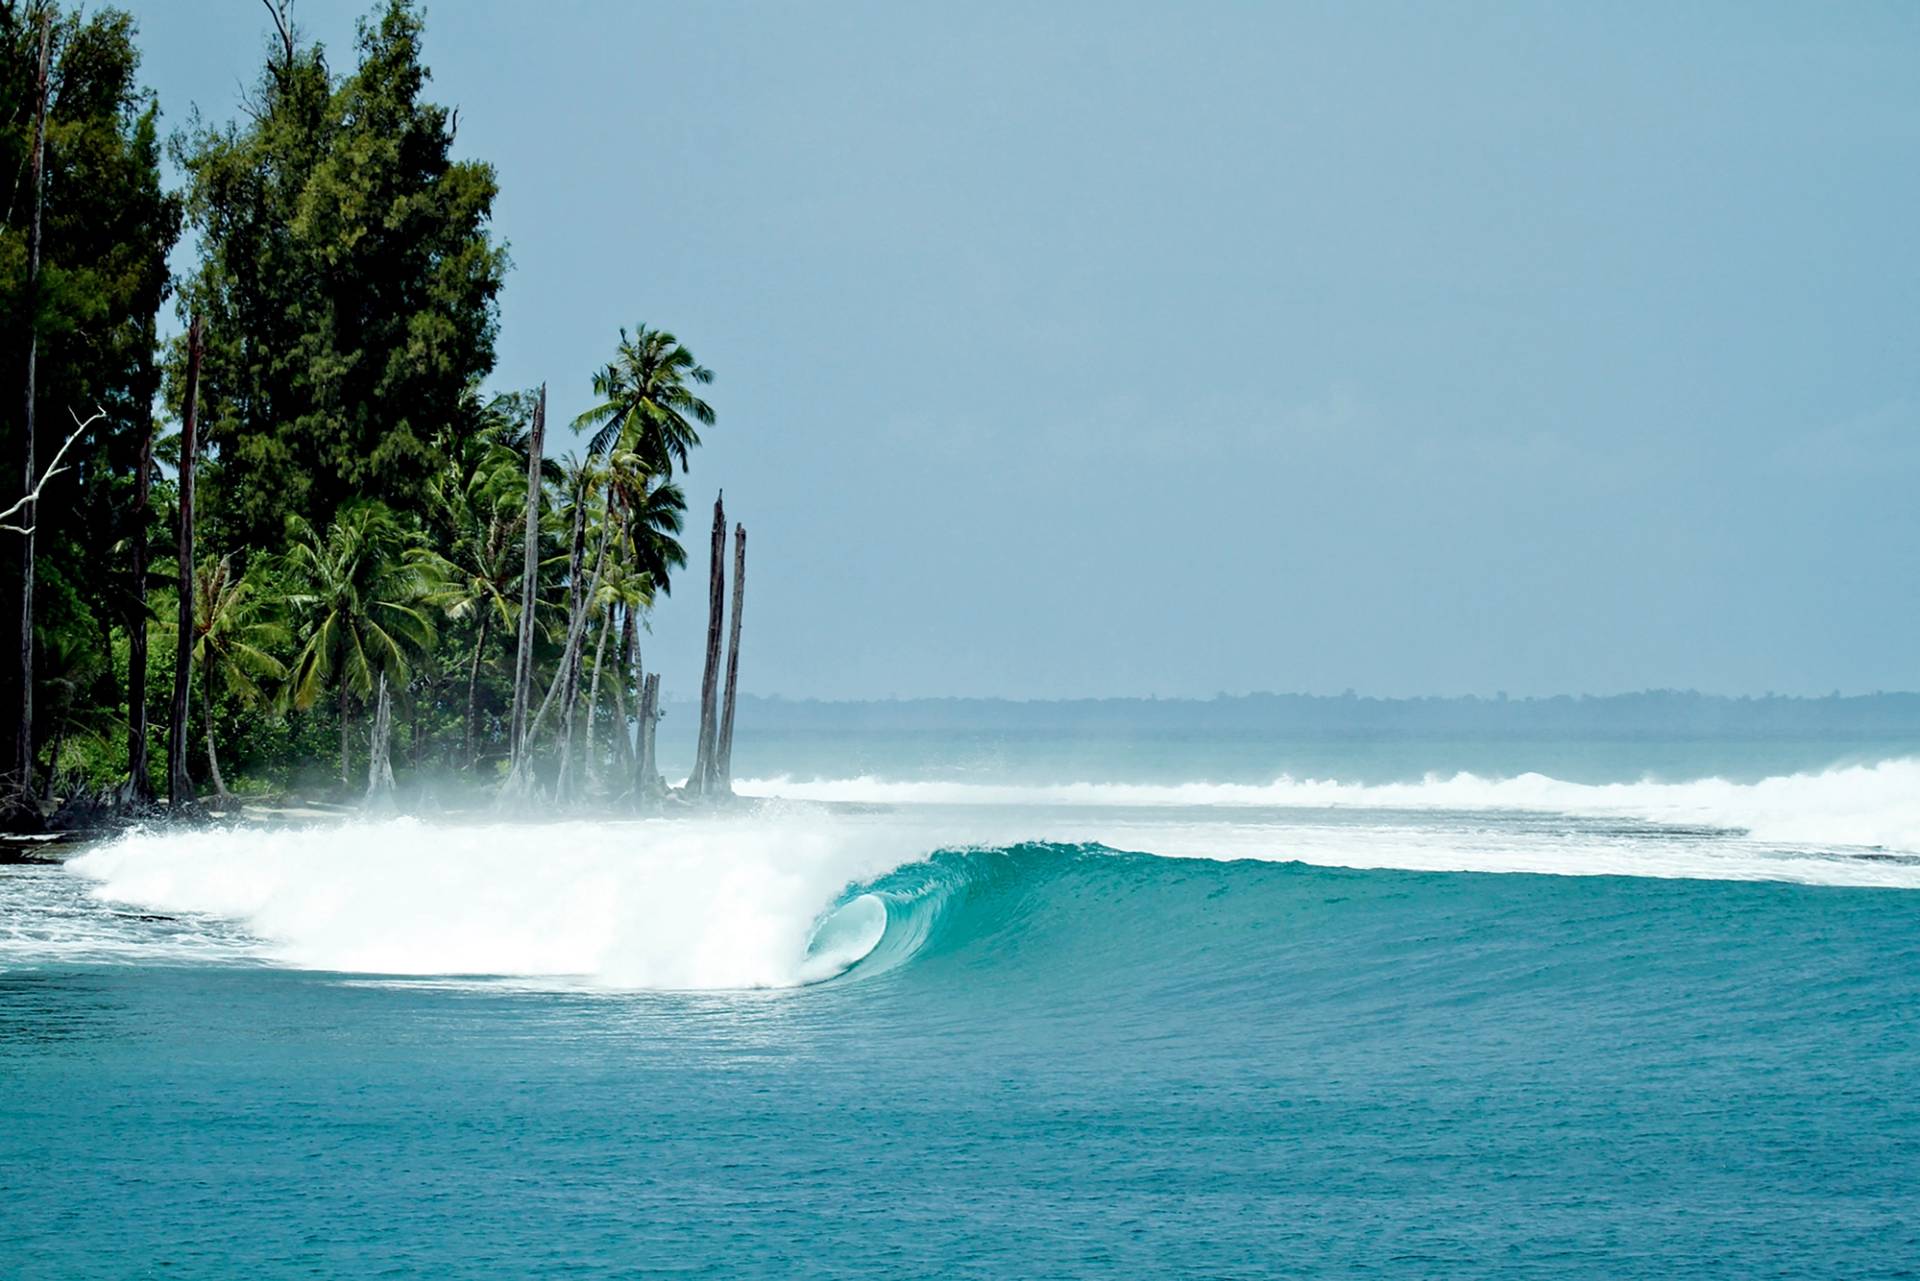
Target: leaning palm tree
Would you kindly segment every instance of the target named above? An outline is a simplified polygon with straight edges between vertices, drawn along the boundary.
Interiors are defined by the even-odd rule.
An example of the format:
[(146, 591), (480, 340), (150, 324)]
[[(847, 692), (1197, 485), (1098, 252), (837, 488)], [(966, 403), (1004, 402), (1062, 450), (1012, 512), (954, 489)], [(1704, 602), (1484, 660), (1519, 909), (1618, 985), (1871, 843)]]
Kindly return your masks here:
[[(344, 508), (323, 536), (301, 517), (289, 518), (288, 568), (302, 585), (287, 601), (302, 617), (307, 639), (293, 666), (291, 693), (295, 707), (310, 708), (330, 682), (335, 686), (338, 700), (342, 784), (350, 784), (350, 699), (356, 695), (364, 699), (378, 688), (383, 711), (388, 686), (406, 684), (411, 657), (432, 643), (433, 628), (423, 604), (432, 588), (433, 571), (430, 554), (415, 546), (387, 508), (373, 501)], [(379, 731), (385, 719), (377, 714), (373, 751), (376, 771), (384, 755)]]
[(289, 633), (283, 623), (268, 613), (252, 571), (236, 577), (230, 555), (200, 569), (194, 580), (194, 632), (190, 654), (200, 672), (209, 768), (215, 791), (215, 805), (224, 805), (231, 800), (218, 764), (215, 740), (214, 698), (216, 687), (241, 704), (252, 705), (264, 699), (261, 679), (284, 680), (288, 669), (267, 648), (285, 643)]
[(714, 376), (670, 333), (640, 325), (631, 338), (623, 328), (614, 361), (593, 376), (592, 389), (598, 402), (574, 420), (575, 429), (595, 428), (586, 448), (590, 460), (616, 449), (634, 450), (646, 459), (649, 469), (670, 476), (675, 464), (684, 472), (691, 449), (700, 444), (699, 427), (714, 424), (714, 411), (694, 390), (695, 385), (711, 384)]

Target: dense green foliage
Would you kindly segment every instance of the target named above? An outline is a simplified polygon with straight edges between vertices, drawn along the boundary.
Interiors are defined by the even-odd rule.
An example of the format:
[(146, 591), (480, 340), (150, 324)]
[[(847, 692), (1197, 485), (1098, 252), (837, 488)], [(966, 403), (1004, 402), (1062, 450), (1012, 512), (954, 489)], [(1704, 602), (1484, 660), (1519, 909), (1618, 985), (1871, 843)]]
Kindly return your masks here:
[[(28, 339), (34, 335), (41, 468), (73, 427), (70, 411), (87, 418), (97, 406), (107, 414), (75, 444), (53, 496), (20, 518), (35, 527), (35, 614), (43, 642), (34, 648), (36, 742), (104, 736), (121, 696), (113, 640), (140, 619), (124, 545), (151, 532), (135, 511), (133, 482), (158, 384), (155, 323), (168, 286), (167, 257), (180, 231), (180, 201), (162, 185), (156, 103), (139, 86), (131, 19), (115, 11), (52, 14), (39, 275), (30, 280), (29, 245), (36, 200), (32, 161), (38, 102), (37, 79), (43, 5), (0, 4), (0, 180), (0, 363), (0, 506), (23, 494)], [(19, 635), (21, 536), (0, 533), (0, 630), (10, 639)], [(20, 708), (19, 668), (0, 662), (0, 693), (7, 708)]]
[[(204, 318), (198, 402), (190, 763), (204, 794), (367, 788), (366, 762), (391, 752), (395, 772), (422, 792), (493, 783), (505, 774), (525, 561), (529, 437), (543, 392), (487, 393), (507, 255), (490, 230), (496, 179), (489, 165), (454, 157), (454, 113), (428, 99), (421, 10), (410, 0), (385, 0), (362, 24), (352, 70), (336, 74), (322, 48), (277, 32), (239, 121), (194, 125), (170, 144), (184, 190), (165, 189), (155, 101), (138, 86), (137, 32), (126, 14), (0, 3), (0, 165), (14, 178), (0, 231), (0, 424), (6, 433), (0, 508), (25, 492), (27, 339), (38, 334), (36, 454), (40, 471), (81, 413), (105, 410), (36, 506), (31, 790), (41, 806), (122, 785), (129, 757), (126, 692), (135, 636), (145, 635), (151, 780), (161, 785), (176, 653), (178, 420), (188, 387), (186, 339), (156, 340), (161, 307)], [(676, 479), (715, 413), (696, 392), (714, 377), (671, 334), (640, 325), (591, 380), (597, 404), (576, 426), (591, 429), (580, 458), (563, 462), (548, 431), (537, 512), (531, 706), (561, 700), (528, 750), (537, 774), (585, 750), (586, 795), (608, 801), (644, 796), (633, 745), (646, 616), (686, 558), (678, 540), (686, 501)], [(36, 285), (27, 272), (39, 32), (44, 13), (53, 13), (42, 268)], [(1, 532), (8, 603), (19, 601), (25, 539)], [(185, 223), (195, 256), (176, 281), (166, 264)], [(151, 445), (158, 461), (146, 510), (136, 501), (142, 454)]]

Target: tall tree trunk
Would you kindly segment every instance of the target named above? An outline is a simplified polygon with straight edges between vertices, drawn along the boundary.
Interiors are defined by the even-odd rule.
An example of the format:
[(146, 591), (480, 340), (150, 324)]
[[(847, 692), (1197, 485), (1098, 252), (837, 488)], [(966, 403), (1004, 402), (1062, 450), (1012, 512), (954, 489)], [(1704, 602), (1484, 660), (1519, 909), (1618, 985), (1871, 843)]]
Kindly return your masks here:
[(528, 466), (525, 514), (522, 607), (519, 623), (510, 733), (510, 755), (513, 768), (518, 771), (525, 748), (532, 692), (533, 643), (538, 576), (539, 509), (541, 494), (541, 466), (546, 414), (546, 386), (542, 384), (536, 404), (528, 446)]
[(394, 787), (390, 750), (392, 718), (392, 703), (389, 684), (385, 673), (381, 672), (377, 679), (376, 710), (371, 734), (368, 790), (367, 795), (369, 801), (390, 800)]
[(609, 634), (612, 628), (612, 606), (601, 619), (594, 667), (585, 710), (585, 730), (584, 759), (590, 791), (598, 787), (598, 765), (595, 748), (595, 730), (599, 693)]
[[(524, 795), (531, 788), (532, 776), (530, 761), (532, 745), (549, 711), (567, 683), (570, 665), (576, 662), (583, 644), (584, 620), (577, 614), (570, 620), (565, 644), (559, 666), (543, 700), (530, 719), (526, 731), (526, 742), (519, 761), (511, 770), (501, 793), (502, 800)], [(597, 594), (606, 560), (606, 540), (603, 536), (591, 582), (585, 594), (588, 599)], [(566, 748), (563, 744), (562, 767), (562, 785), (555, 794), (564, 794), (564, 779), (567, 763)]]
[[(589, 608), (602, 580), (608, 553), (611, 529), (603, 523), (591, 588), (576, 585), (570, 593), (569, 638), (566, 654), (563, 659), (562, 715), (563, 727), (560, 763), (556, 786), (556, 799), (566, 799), (572, 796), (572, 761), (576, 714), (586, 629), (589, 625)], [(584, 523), (576, 518), (576, 552), (584, 551)]]
[(701, 692), (700, 716), (695, 761), (685, 788), (690, 795), (706, 796), (713, 786), (716, 742), (716, 710), (721, 652), (721, 632), (725, 591), (724, 580), (724, 560), (726, 535), (723, 494), (716, 497), (710, 547), (710, 593), (706, 651)]
[(735, 531), (734, 576), (728, 653), (723, 704), (716, 755), (715, 785), (721, 793), (731, 795), (731, 755), (733, 738), (744, 589), (744, 571), (746, 540), (744, 525), (737, 525)]
[(121, 791), (121, 803), (133, 809), (151, 805), (154, 799), (149, 764), (147, 694), (148, 632), (145, 601), (148, 551), (148, 516), (151, 487), (153, 420), (150, 407), (144, 412), (141, 448), (136, 475), (135, 508), (132, 538), (132, 571), (135, 608), (128, 625), (129, 656), (128, 687), (128, 778)]
[(638, 734), (638, 788), (636, 800), (643, 806), (650, 805), (662, 792), (656, 758), (655, 731), (659, 715), (659, 674), (645, 676), (640, 696), (640, 712)]
[[(626, 660), (623, 664), (623, 683), (630, 670), (634, 696), (635, 718), (632, 732), (634, 737), (630, 745), (631, 751), (626, 763), (630, 768), (633, 781), (633, 794), (636, 799), (644, 797), (646, 780), (639, 773), (639, 711), (644, 691), (644, 673), (642, 656), (638, 640), (638, 623), (635, 609), (628, 607), (623, 614), (622, 646)], [(623, 720), (623, 739), (626, 725)]]
[[(42, 220), (45, 180), (45, 150), (52, 11), (51, 6), (42, 12), (32, 159), (33, 207), (28, 239), (28, 268), (25, 295), (28, 341), (24, 389), (23, 450), (23, 494), (33, 494), (36, 484), (37, 334), (38, 285), (42, 248)], [(33, 801), (35, 764), (33, 750), (35, 531), (39, 520), (37, 500), (25, 508), (25, 531), (21, 538), (17, 649), (18, 708), (8, 763), (12, 796), (7, 803), (15, 822), (37, 824), (39, 809)]]
[(344, 672), (340, 676), (338, 691), (338, 710), (340, 769), (340, 780), (343, 788), (351, 786), (349, 728), (349, 692)]
[[(559, 768), (556, 779), (556, 800), (566, 799), (570, 793), (572, 753), (580, 651), (569, 644), (561, 663), (561, 704), (562, 738)], [(584, 556), (586, 532), (586, 487), (583, 481), (575, 497), (569, 546), (567, 605), (568, 639), (582, 618)]]
[[(614, 742), (613, 758), (610, 764), (616, 781), (615, 788), (617, 794), (632, 778), (633, 745), (630, 738), (631, 728), (627, 712), (626, 680), (629, 667), (623, 652), (616, 655), (616, 674), (609, 679), (612, 697), (611, 735)], [(626, 618), (627, 610), (623, 607), (620, 612), (620, 632), (623, 638), (627, 625)]]
[(197, 397), (203, 338), (203, 322), (197, 312), (191, 319), (188, 335), (188, 362), (178, 476), (179, 505), (178, 602), (174, 685), (169, 734), (169, 801), (173, 813), (183, 813), (195, 804), (187, 756), (187, 725), (191, 652), (194, 628), (194, 479), (197, 450)]
[(483, 606), (478, 634), (470, 667), (464, 733), (464, 755), (466, 768), (472, 770), (478, 765), (475, 749), (475, 723), (477, 716), (477, 679), (490, 627), (492, 613)]
[(212, 696), (213, 683), (213, 664), (209, 661), (203, 665), (202, 678), (206, 744), (210, 775), (215, 791), (215, 805), (223, 805), (231, 799), (218, 764), (215, 737), (214, 708)]

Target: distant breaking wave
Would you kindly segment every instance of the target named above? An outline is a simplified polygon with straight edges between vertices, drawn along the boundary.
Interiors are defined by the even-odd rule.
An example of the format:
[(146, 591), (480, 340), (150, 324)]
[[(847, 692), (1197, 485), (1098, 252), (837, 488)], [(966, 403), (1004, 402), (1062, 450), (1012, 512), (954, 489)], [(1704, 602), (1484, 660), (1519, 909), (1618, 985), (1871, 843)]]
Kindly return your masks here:
[(1091, 782), (1019, 784), (889, 780), (870, 776), (849, 779), (805, 780), (782, 777), (739, 781), (735, 787), (745, 795), (807, 801), (913, 806), (1084, 807), (1145, 808), (1208, 807), (1453, 812), (1507, 812), (1625, 818), (1733, 830), (1767, 842), (1870, 847), (1920, 852), (1920, 760), (1904, 758), (1739, 783), (1716, 778), (1685, 782), (1573, 783), (1534, 773), (1495, 779), (1469, 773), (1430, 775), (1418, 782), (1371, 784), (1282, 776), (1267, 784), (1192, 782), (1162, 784)]

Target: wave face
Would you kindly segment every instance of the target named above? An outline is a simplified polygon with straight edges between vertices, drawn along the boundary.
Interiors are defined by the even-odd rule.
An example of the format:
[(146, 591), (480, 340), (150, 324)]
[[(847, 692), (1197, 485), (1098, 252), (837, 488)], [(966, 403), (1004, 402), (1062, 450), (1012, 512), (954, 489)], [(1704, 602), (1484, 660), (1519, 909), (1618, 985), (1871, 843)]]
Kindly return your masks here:
[[(979, 908), (1042, 866), (1094, 867), (1107, 879), (1127, 872), (1129, 903), (1151, 900), (1156, 877), (1176, 882), (1189, 862), (1295, 864), (1379, 871), (1549, 873), (1919, 889), (1920, 764), (1908, 760), (1758, 781), (1579, 785), (1533, 775), (1495, 781), (1464, 775), (1386, 786), (1283, 780), (1260, 788), (1217, 784), (975, 786), (862, 780), (777, 786), (808, 801), (774, 801), (732, 818), (448, 826), (407, 819), (302, 829), (134, 833), (77, 857), (59, 877), (31, 883), (43, 902), (0, 940), (0, 965), (11, 959), (245, 960), (298, 968), (402, 976), (487, 976), (614, 989), (697, 990), (792, 987), (889, 973), (984, 932)], [(1113, 930), (1111, 880), (1088, 880), (1074, 916)], [(1168, 941), (1178, 924), (1146, 913), (1138, 928)]]

